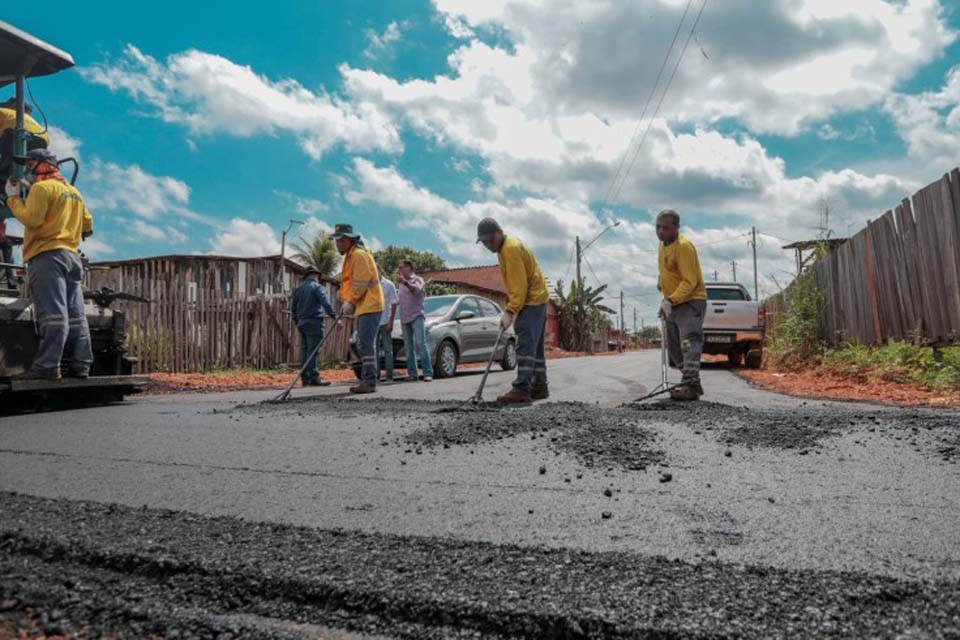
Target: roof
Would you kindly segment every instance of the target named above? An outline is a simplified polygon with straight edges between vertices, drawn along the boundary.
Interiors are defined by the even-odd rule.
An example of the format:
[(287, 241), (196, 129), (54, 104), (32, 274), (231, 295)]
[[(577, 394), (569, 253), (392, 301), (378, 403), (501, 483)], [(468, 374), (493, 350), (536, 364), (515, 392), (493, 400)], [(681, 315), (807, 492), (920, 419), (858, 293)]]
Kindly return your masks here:
[[(139, 264), (149, 261), (167, 260), (200, 261), (204, 260), (213, 261), (234, 261), (243, 262), (266, 261), (278, 261), (280, 257), (278, 254), (267, 256), (229, 256), (210, 254), (166, 254), (168, 255), (149, 256), (120, 260), (113, 260), (90, 262), (91, 266), (102, 267), (109, 267)], [(285, 263), (288, 268), (298, 272), (304, 272), (306, 267), (285, 257)]]
[(425, 272), (418, 274), (426, 280), (431, 280), (436, 282), (465, 284), (497, 293), (505, 294), (506, 292), (498, 265), (486, 265)]
[(815, 248), (822, 243), (827, 243), (828, 248), (832, 250), (847, 242), (847, 238), (829, 238), (831, 239), (819, 240), (798, 241), (782, 247), (784, 249), (791, 249), (810, 250)]
[[(74, 66), (74, 60), (69, 54), (30, 35), (0, 20), (0, 86), (4, 86), (14, 81), (16, 75), (21, 74), (30, 77), (49, 75)], [(54, 21), (49, 24), (58, 24)]]

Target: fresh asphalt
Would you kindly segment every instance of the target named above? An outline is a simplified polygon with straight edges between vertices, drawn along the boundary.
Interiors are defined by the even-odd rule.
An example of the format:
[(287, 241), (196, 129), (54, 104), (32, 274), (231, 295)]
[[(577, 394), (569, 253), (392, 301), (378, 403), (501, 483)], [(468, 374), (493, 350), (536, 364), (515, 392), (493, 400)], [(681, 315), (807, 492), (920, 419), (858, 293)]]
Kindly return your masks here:
[[(237, 516), (248, 521), (540, 549), (627, 553), (632, 557), (769, 567), (773, 570), (838, 571), (913, 581), (960, 581), (960, 467), (951, 447), (960, 446), (960, 416), (950, 411), (892, 409), (846, 403), (807, 401), (755, 389), (724, 368), (706, 368), (703, 377), (707, 403), (697, 407), (621, 407), (660, 382), (658, 351), (549, 361), (552, 407), (437, 413), (472, 396), (481, 377), (475, 370), (451, 380), (383, 385), (375, 396), (349, 398), (345, 386), (295, 391), (291, 401), (282, 405), (259, 404), (275, 394), (266, 391), (135, 398), (116, 406), (0, 417), (0, 491), (71, 501), (82, 500), (216, 516)], [(490, 401), (508, 388), (512, 375), (494, 368), (484, 396)]]

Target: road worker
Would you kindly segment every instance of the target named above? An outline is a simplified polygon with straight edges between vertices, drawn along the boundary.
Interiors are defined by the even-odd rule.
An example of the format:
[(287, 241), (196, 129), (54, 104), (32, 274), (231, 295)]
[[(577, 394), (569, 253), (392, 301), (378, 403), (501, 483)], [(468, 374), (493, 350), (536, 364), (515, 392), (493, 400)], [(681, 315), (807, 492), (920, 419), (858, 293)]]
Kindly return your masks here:
[(378, 269), (372, 256), (362, 245), (361, 236), (355, 233), (351, 224), (337, 224), (332, 236), (335, 240), (338, 252), (344, 256), (340, 294), (345, 317), (356, 317), (357, 345), (362, 360), (361, 379), (359, 384), (350, 388), (351, 393), (360, 394), (372, 393), (376, 391), (378, 372), (375, 343), (379, 330), (384, 304)]
[(291, 298), (291, 306), (292, 318), (298, 329), (301, 340), (301, 378), (303, 386), (329, 386), (330, 382), (322, 379), (317, 366), (317, 347), (324, 339), (324, 316), (334, 318), (336, 315), (325, 290), (319, 279), (320, 274), (316, 267), (310, 266), (306, 269), (304, 281), (294, 291)]
[(61, 363), (66, 345), (70, 347), (67, 373), (70, 377), (87, 378), (93, 361), (89, 329), (85, 314), (82, 288), (83, 268), (78, 248), (82, 240), (92, 234), (92, 217), (79, 191), (65, 180), (57, 168), (57, 158), (45, 148), (28, 151), (26, 164), (27, 180), (30, 184), (28, 195), (24, 198), (21, 191), (26, 187), (10, 176), (5, 185), (8, 207), (25, 228), (23, 258), (27, 268), (27, 281), (40, 334), (40, 345), (32, 366), (20, 378), (55, 380), (61, 378)]
[(517, 375), (511, 391), (499, 397), (498, 402), (509, 404), (528, 403), (534, 400), (545, 399), (549, 396), (544, 345), (549, 295), (547, 284), (534, 255), (519, 239), (505, 234), (494, 218), (485, 218), (478, 223), (477, 242), (482, 243), (489, 251), (497, 253), (502, 278), (508, 294), (508, 301), (500, 321), (501, 330), (506, 330), (514, 325), (517, 336)]
[(656, 231), (660, 243), (658, 253), (659, 277), (658, 282), (659, 288), (664, 297), (661, 304), (659, 314), (665, 321), (666, 332), (665, 338), (671, 366), (682, 367), (681, 385), (670, 392), (673, 400), (698, 400), (703, 394), (700, 377), (700, 362), (704, 341), (703, 323), (706, 311), (707, 298), (705, 284), (696, 249), (688, 239), (679, 233), (680, 217), (676, 211), (666, 209), (657, 216)]

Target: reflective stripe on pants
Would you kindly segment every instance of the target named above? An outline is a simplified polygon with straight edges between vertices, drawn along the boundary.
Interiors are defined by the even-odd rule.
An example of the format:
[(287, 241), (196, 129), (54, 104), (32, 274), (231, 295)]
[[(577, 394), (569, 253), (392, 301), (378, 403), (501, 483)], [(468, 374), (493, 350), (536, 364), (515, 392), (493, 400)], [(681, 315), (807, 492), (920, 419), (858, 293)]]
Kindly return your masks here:
[(517, 376), (513, 384), (514, 390), (529, 396), (533, 384), (547, 384), (544, 342), (547, 317), (547, 305), (525, 307), (519, 312), (515, 324), (515, 329), (517, 336)]

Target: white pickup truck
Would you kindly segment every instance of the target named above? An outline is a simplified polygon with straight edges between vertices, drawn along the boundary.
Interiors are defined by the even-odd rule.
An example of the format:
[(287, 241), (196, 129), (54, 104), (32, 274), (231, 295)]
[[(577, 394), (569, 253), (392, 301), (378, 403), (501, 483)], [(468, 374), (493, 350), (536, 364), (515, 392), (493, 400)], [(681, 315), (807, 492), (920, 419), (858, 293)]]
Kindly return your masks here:
[(765, 324), (765, 310), (761, 302), (753, 301), (745, 287), (735, 283), (707, 283), (707, 310), (704, 322), (704, 354), (726, 354), (732, 366), (739, 366), (745, 363), (748, 368), (757, 368), (761, 367)]

